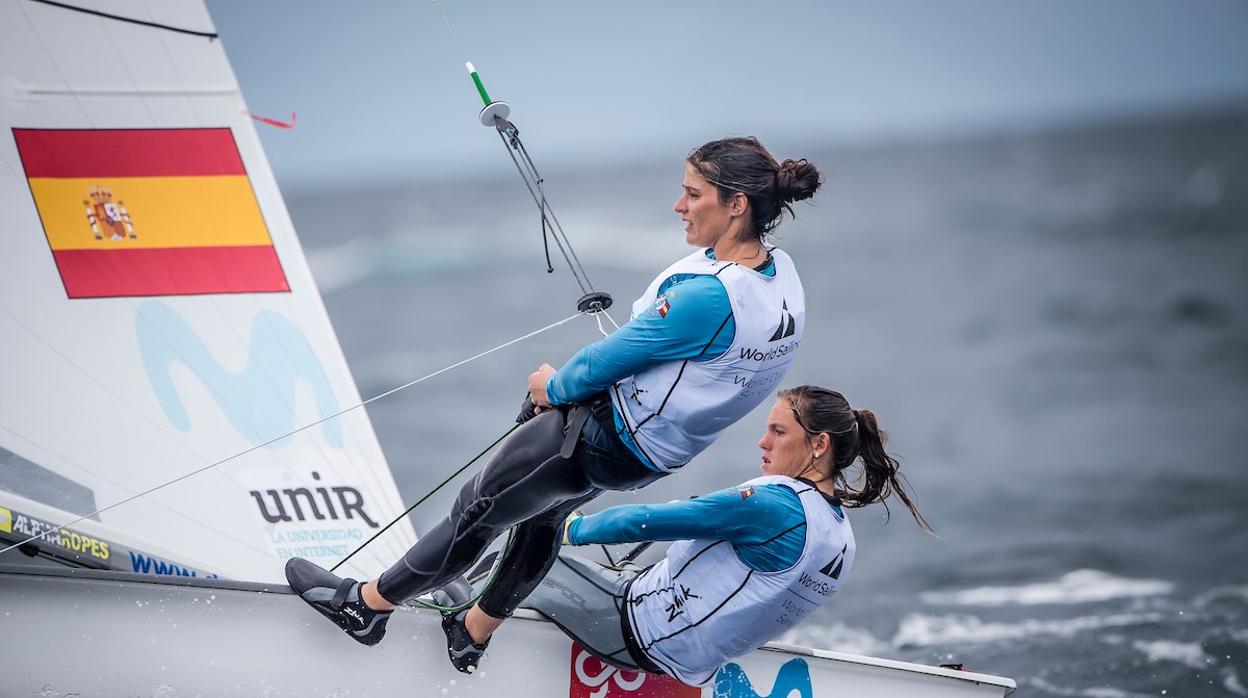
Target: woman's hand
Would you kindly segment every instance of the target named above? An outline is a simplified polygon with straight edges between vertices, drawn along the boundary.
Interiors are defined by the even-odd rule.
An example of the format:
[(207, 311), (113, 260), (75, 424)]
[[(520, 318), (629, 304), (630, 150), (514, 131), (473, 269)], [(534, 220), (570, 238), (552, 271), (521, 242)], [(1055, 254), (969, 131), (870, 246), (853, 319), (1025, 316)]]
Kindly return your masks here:
[(552, 366), (543, 362), (536, 371), (530, 374), (528, 382), (528, 387), (531, 399), (536, 408), (535, 412), (539, 413), (550, 406), (546, 389), (547, 381), (557, 370)]

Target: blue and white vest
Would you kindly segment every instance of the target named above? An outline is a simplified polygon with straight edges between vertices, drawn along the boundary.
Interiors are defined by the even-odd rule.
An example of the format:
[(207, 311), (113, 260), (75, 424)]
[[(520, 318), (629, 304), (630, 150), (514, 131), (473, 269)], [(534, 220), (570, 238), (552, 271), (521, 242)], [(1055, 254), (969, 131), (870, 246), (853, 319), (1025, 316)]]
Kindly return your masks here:
[(744, 655), (779, 636), (817, 609), (838, 591), (855, 561), (855, 539), (847, 517), (838, 516), (820, 492), (809, 484), (784, 476), (765, 476), (748, 481), (745, 485), (780, 484), (797, 491), (806, 519), (805, 543), (797, 563), (785, 570), (767, 573), (752, 569), (740, 560), (730, 542), (710, 540), (677, 541), (668, 548), (666, 558), (639, 575), (630, 587), (627, 607), (628, 619), (640, 648), (664, 671), (690, 685), (700, 685), (710, 680), (726, 660)]
[(610, 390), (613, 405), (636, 444), (658, 470), (669, 471), (680, 467), (714, 442), (719, 434), (774, 393), (794, 358), (803, 335), (805, 316), (804, 291), (791, 258), (779, 248), (770, 248), (776, 272), (772, 277), (737, 263), (716, 261), (700, 249), (675, 263), (658, 275), (632, 307), (633, 318), (655, 306), (662, 284), (674, 275), (714, 275), (725, 285), (736, 329), (731, 346), (721, 355), (704, 363), (691, 360), (666, 362), (617, 382)]

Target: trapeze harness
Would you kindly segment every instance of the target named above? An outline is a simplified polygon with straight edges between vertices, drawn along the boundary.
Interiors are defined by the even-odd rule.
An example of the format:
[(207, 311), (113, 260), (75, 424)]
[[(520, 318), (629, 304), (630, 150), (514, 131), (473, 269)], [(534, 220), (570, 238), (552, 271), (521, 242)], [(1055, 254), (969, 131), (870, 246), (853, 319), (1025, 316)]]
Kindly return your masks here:
[[(545, 411), (522, 425), (503, 445), (482, 471), (462, 488), (447, 518), (440, 522), (379, 578), (378, 591), (394, 604), (440, 587), (467, 571), (494, 539), (515, 525), (514, 537), (497, 565), (499, 571), (478, 602), (481, 609), (495, 618), (508, 617), (553, 566), (561, 544), (562, 524), (568, 514), (606, 490), (637, 490), (678, 468), (714, 441), (721, 431), (754, 408), (772, 392), (792, 361), (804, 328), (804, 294), (790, 257), (778, 249), (770, 250), (777, 270), (774, 278), (734, 263), (716, 261), (700, 249), (662, 272), (633, 306), (633, 317), (660, 302), (656, 291), (672, 276), (716, 275), (726, 289), (737, 333), (727, 351), (710, 361), (664, 362), (622, 380), (582, 404)], [(634, 449), (624, 443), (616, 424), (622, 424)]]

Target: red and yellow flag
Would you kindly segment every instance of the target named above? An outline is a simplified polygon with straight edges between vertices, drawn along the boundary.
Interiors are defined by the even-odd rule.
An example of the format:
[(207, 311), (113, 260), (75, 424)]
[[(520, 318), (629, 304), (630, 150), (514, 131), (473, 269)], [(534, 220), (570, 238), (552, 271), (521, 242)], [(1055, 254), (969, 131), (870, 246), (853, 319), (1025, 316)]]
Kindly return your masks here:
[(229, 128), (175, 129), (74, 130), (14, 128), (14, 136), (40, 219), (69, 298), (269, 292), (289, 292), (289, 287), (232, 134)]

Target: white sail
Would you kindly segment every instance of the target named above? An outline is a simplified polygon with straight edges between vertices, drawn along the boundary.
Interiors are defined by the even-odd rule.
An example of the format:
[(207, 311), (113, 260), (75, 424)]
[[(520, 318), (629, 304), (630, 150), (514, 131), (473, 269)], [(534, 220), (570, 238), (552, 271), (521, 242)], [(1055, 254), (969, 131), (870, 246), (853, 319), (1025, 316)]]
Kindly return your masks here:
[[(142, 553), (145, 542), (227, 578), (281, 581), (283, 560), (295, 554), (331, 566), (405, 510), (366, 413), (360, 408), (269, 445), (259, 445), (361, 402), (220, 41), (22, 0), (1, 0), (0, 14), (0, 209), (6, 223), (0, 257), (0, 523), (14, 537), (70, 521), (250, 449), (255, 450), (102, 513), (48, 539), (102, 566), (143, 572), (141, 560), (118, 559), (81, 543), (83, 536), (113, 541)], [(205, 33), (214, 29), (200, 0), (89, 3), (94, 10)], [(378, 573), (416, 539), (406, 518), (341, 569), (356, 576)]]

